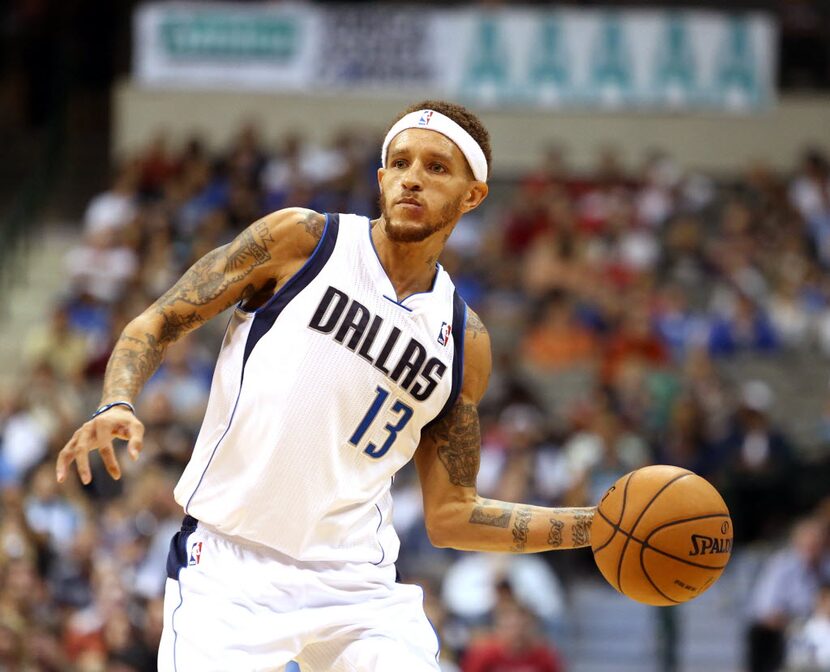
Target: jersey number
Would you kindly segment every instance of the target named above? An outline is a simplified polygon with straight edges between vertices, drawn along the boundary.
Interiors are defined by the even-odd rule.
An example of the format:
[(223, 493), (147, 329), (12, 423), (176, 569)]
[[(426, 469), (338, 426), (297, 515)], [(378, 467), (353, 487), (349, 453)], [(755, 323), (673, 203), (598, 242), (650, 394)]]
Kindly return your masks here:
[[(363, 451), (372, 458), (379, 458), (386, 454), (396, 440), (398, 433), (402, 431), (410, 420), (413, 414), (413, 409), (397, 399), (391, 408), (392, 412), (398, 414), (397, 423), (387, 423), (384, 428), (388, 434), (383, 444), (379, 447), (370, 442)], [(366, 432), (375, 419), (390, 393), (379, 385), (376, 389), (376, 396), (368, 410), (348, 441), (356, 447), (360, 443)]]

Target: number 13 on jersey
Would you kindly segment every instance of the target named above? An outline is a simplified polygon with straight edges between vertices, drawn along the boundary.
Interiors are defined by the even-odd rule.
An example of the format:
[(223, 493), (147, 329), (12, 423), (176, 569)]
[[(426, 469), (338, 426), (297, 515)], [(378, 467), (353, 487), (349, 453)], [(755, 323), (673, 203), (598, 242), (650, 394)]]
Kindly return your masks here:
[[(379, 447), (370, 441), (362, 451), (373, 458), (379, 458), (386, 454), (392, 446), (398, 435), (407, 425), (413, 414), (413, 409), (400, 400), (396, 400), (391, 407), (391, 411), (395, 416), (392, 421), (386, 424), (384, 428), (387, 433), (384, 443)], [(376, 396), (363, 418), (348, 441), (357, 447), (380, 411), (390, 392), (379, 385), (376, 389)]]

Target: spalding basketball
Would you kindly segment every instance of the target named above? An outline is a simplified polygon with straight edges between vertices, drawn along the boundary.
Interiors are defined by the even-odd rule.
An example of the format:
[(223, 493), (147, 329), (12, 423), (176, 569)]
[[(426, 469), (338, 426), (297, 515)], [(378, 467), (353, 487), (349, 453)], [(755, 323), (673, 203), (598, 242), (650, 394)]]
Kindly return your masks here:
[(728, 510), (721, 496), (709, 482), (688, 470), (668, 465), (655, 465), (639, 469), (620, 478), (602, 497), (592, 524), (592, 549), (597, 566), (604, 577), (615, 589), (636, 601), (651, 605), (666, 606), (682, 603), (697, 597), (712, 586), (721, 575), (730, 557), (733, 537), (732, 524)]

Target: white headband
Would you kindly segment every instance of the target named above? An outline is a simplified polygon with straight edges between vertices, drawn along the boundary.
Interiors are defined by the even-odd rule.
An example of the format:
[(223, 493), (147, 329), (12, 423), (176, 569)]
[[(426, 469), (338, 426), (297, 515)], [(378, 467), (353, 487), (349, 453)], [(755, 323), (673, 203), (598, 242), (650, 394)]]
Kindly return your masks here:
[(476, 180), (486, 182), (488, 173), (486, 159), (484, 153), (479, 145), (468, 132), (450, 118), (433, 110), (425, 109), (407, 114), (394, 124), (386, 136), (382, 148), (382, 165), (385, 169), (388, 146), (394, 137), (405, 130), (413, 128), (421, 128), (438, 132), (450, 139), (461, 150), (470, 166)]

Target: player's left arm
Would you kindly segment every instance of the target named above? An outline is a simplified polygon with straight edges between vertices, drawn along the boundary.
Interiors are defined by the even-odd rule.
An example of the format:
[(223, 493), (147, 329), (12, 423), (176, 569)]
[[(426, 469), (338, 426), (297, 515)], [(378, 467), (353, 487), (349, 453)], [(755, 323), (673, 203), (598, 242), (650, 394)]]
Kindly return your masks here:
[(590, 534), (595, 508), (550, 508), (480, 498), (476, 491), (476, 479), (479, 469), (481, 438), (477, 406), (486, 389), (491, 369), (491, 352), (489, 335), (477, 315), (469, 309), (464, 350), (464, 376), (459, 396), (454, 405), (444, 417), (424, 431), (415, 458), (422, 489), (426, 529), (433, 545), (473, 551), (530, 552), (590, 546)]

